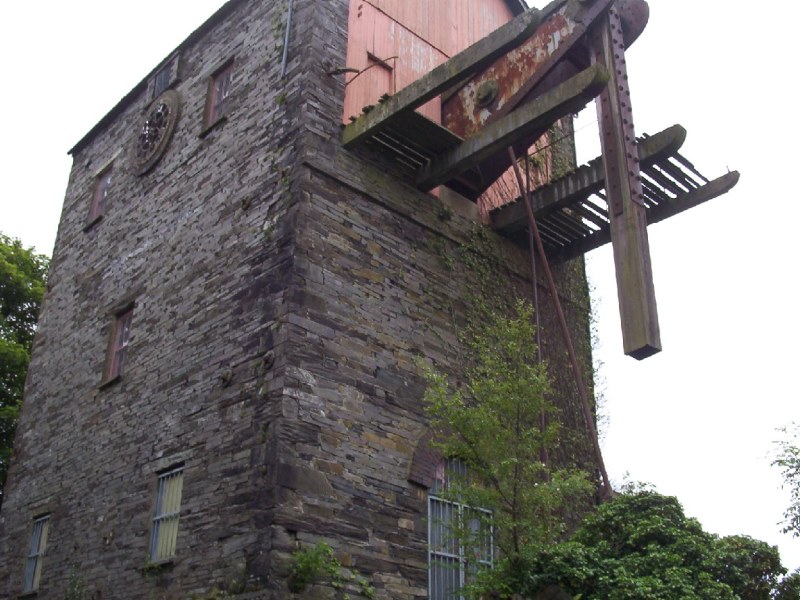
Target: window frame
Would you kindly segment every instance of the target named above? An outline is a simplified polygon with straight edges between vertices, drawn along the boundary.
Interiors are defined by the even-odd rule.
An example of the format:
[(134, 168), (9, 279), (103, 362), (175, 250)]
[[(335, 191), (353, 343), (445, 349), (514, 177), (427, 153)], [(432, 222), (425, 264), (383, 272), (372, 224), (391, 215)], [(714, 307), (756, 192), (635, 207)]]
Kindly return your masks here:
[(32, 526), (30, 535), (23, 576), (23, 594), (35, 592), (39, 589), (41, 577), (43, 559), (46, 552), (51, 514), (47, 513), (33, 518)]
[(125, 362), (130, 344), (130, 331), (132, 326), (134, 309), (134, 303), (129, 303), (123, 308), (115, 313), (114, 319), (114, 323), (108, 345), (103, 381), (102, 385), (105, 386), (120, 379), (123, 375)]
[[(151, 523), (151, 533), (148, 548), (148, 562), (153, 563), (163, 563), (173, 561), (176, 555), (184, 479), (185, 465), (180, 463), (158, 473)], [(167, 488), (170, 481), (177, 481), (177, 489), (171, 491)], [(170, 493), (174, 494), (171, 499), (165, 497)], [(170, 502), (173, 506), (164, 506)], [(164, 537), (171, 535), (171, 539)], [(166, 542), (166, 548), (163, 547)]]
[[(230, 99), (233, 85), (234, 63), (234, 58), (230, 58), (221, 65), (209, 76), (203, 120), (203, 135), (216, 125), (225, 121), (230, 110)], [(220, 90), (219, 84), (224, 84)], [(223, 97), (219, 98), (221, 92)]]
[(87, 227), (90, 227), (97, 222), (102, 219), (106, 212), (109, 192), (109, 190), (113, 182), (114, 161), (112, 160), (101, 168), (94, 177), (94, 181), (92, 195), (88, 217)]
[[(464, 595), (458, 591), (463, 590), (475, 568), (480, 566), (491, 568), (494, 562), (494, 531), (492, 511), (479, 507), (474, 507), (455, 498), (446, 497), (451, 481), (449, 473), (455, 473), (460, 477), (467, 477), (467, 468), (459, 459), (449, 459), (440, 461), (433, 487), (428, 492), (428, 596), (430, 600), (464, 600)], [(475, 552), (475, 545), (466, 544), (464, 539), (446, 540), (443, 534), (452, 529), (453, 520), (457, 529), (464, 530), (467, 523), (477, 522), (478, 539), (488, 543)], [(482, 517), (472, 519), (467, 516), (473, 513), (482, 513)], [(457, 585), (457, 589), (443, 589), (448, 583)], [(488, 531), (479, 531), (483, 523), (488, 523)], [(446, 514), (450, 515), (446, 521), (441, 517)]]

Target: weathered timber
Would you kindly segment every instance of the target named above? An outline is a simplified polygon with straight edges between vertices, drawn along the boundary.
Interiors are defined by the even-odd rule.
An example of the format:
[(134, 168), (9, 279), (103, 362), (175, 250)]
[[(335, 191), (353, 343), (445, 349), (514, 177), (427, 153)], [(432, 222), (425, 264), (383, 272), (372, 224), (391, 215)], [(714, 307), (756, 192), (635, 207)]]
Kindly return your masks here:
[[(647, 220), (649, 225), (659, 222), (712, 199), (725, 194), (737, 184), (740, 174), (736, 171), (732, 171), (700, 187), (656, 206), (652, 206), (646, 210)], [(582, 239), (574, 241), (562, 247), (556, 255), (551, 257), (554, 261), (562, 262), (583, 255), (592, 250), (611, 242), (611, 233), (609, 227), (605, 227)]]
[[(605, 187), (605, 175), (602, 158), (600, 156), (557, 180), (531, 193), (531, 204), (537, 218), (586, 198)], [(648, 138), (642, 138), (638, 141), (637, 148), (640, 165), (646, 168), (672, 155), (679, 150), (686, 138), (686, 130), (679, 125), (675, 125)], [(491, 212), (492, 228), (501, 233), (510, 233), (527, 227), (526, 212), (521, 202), (514, 202)]]
[[(530, 39), (500, 58), (485, 72), (475, 76), (458, 94), (451, 106), (443, 106), (443, 117), (447, 126), (463, 136), (470, 130), (468, 125), (457, 120), (455, 115), (472, 122), (470, 126), (477, 127), (488, 125), (502, 118), (517, 108), (554, 68), (583, 38), (588, 29), (608, 7), (613, 0), (598, 0), (590, 4), (581, 6), (568, 5), (548, 17)], [(486, 110), (476, 106), (472, 99), (482, 84), (491, 80), (500, 81), (498, 98), (493, 102), (499, 107), (484, 118)], [(519, 73), (530, 73), (529, 77), (521, 78)]]
[(610, 80), (606, 89), (599, 96), (597, 107), (609, 208), (611, 237), (615, 264), (624, 353), (639, 360), (661, 351), (660, 332), (647, 233), (644, 197), (636, 152), (630, 94), (626, 69), (621, 20), (616, 6), (612, 6), (595, 31), (592, 40), (592, 62), (603, 66), (609, 72)]
[(523, 13), (485, 38), (456, 55), (413, 83), (396, 93), (385, 102), (378, 105), (371, 111), (345, 127), (342, 140), (346, 148), (373, 135), (388, 125), (397, 113), (413, 110), (446, 90), (458, 82), (488, 66), (501, 55), (520, 43), (532, 34), (547, 14), (562, 5), (564, 0), (558, 0), (542, 10), (531, 9)]
[(453, 179), (459, 174), (476, 166), (483, 160), (549, 126), (558, 119), (566, 115), (577, 111), (594, 98), (606, 87), (609, 77), (605, 69), (599, 65), (594, 65), (550, 91), (465, 140), (462, 144), (436, 158), (420, 172), (417, 181), (417, 188), (427, 190)]

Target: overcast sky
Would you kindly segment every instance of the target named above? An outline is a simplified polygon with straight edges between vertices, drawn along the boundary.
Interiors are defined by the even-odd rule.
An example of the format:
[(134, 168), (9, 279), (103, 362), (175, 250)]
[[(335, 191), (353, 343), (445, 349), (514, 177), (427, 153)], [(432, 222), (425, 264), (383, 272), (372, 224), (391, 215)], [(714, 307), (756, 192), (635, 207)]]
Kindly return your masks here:
[[(796, 94), (792, 67), (800, 13), (799, 3), (780, 0), (762, 6), (735, 0), (650, 0), (651, 22), (627, 55), (637, 133), (653, 133), (680, 122), (690, 133), (682, 151), (706, 176), (715, 177), (735, 169), (743, 173), (739, 185), (729, 194), (649, 228), (650, 242), (664, 351), (640, 363), (623, 355), (610, 248), (600, 249), (588, 257), (597, 311), (605, 413), (604, 449), (611, 477), (653, 482), (661, 492), (678, 496), (690, 516), (698, 517), (706, 529), (723, 535), (742, 533), (779, 545), (785, 567), (800, 568), (800, 541), (781, 535), (777, 524), (789, 500), (776, 471), (769, 466), (777, 428), (799, 419), (797, 371), (799, 334), (794, 230), (800, 222), (795, 163), (799, 125), (792, 102)], [(51, 255), (71, 161), (65, 153), (145, 75), (221, 4), (222, 0), (43, 1), (0, 3), (0, 51), (5, 83), (0, 105), (4, 128), (0, 159), (3, 194), (0, 201), (0, 230)], [(585, 161), (598, 153), (594, 108), (590, 106), (579, 118), (578, 154)]]

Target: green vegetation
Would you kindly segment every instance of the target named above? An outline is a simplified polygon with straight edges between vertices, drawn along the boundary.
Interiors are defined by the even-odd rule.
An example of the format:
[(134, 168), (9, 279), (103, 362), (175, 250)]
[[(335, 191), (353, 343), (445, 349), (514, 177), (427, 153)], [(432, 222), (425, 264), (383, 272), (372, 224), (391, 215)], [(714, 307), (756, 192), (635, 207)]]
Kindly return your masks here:
[[(580, 600), (638, 600), (643, 598), (669, 600), (797, 600), (800, 587), (800, 573), (785, 578), (777, 548), (746, 536), (719, 537), (704, 531), (698, 521), (687, 517), (677, 499), (642, 487), (630, 487), (598, 507), (590, 502), (594, 485), (587, 474), (543, 461), (547, 451), (557, 456), (563, 435), (557, 424), (557, 412), (548, 399), (551, 391), (545, 365), (538, 364), (531, 307), (524, 302), (517, 302), (512, 318), (490, 313), (483, 325), (471, 324), (461, 338), (467, 349), (463, 384), (453, 386), (445, 375), (422, 363), (428, 383), (425, 400), (441, 453), (466, 463), (469, 475), (457, 480), (449, 492), (467, 505), (491, 509), (499, 555), (493, 569), (480, 571), (464, 592), (471, 599), (535, 598), (553, 586)], [(785, 480), (796, 488), (800, 482), (800, 454), (794, 444), (784, 444), (777, 465), (784, 469)], [(474, 531), (454, 531), (465, 546), (475, 542)], [(796, 513), (787, 514), (791, 527), (797, 528)]]
[(553, 405), (549, 400), (550, 384), (544, 363), (538, 363), (531, 307), (521, 300), (516, 305), (515, 316), (507, 319), (496, 315), (484, 324), (470, 326), (464, 336), (470, 357), (463, 387), (453, 389), (444, 375), (429, 367), (423, 367), (428, 383), (425, 399), (433, 430), (440, 441), (438, 447), (445, 456), (458, 457), (466, 465), (470, 475), (466, 480), (456, 481), (450, 492), (467, 504), (491, 509), (498, 534), (497, 544), (502, 554), (513, 561), (531, 543), (553, 542), (563, 536), (567, 527), (566, 507), (588, 507), (593, 490), (588, 474), (573, 468), (560, 468), (546, 463), (542, 457), (560, 444), (560, 430)]
[(780, 469), (785, 486), (790, 492), (790, 504), (784, 514), (782, 533), (790, 533), (795, 537), (800, 537), (800, 425), (793, 423), (792, 425), (780, 430), (784, 437), (777, 442), (778, 450), (777, 457), (773, 460), (772, 465)]
[(0, 503), (11, 456), (14, 434), (22, 400), (23, 391), (39, 309), (46, 286), (46, 277), (49, 261), (47, 257), (35, 253), (33, 249), (25, 249), (19, 240), (0, 234)]
[(344, 590), (349, 583), (354, 583), (358, 591), (359, 596), (371, 600), (375, 598), (376, 592), (366, 579), (358, 575), (347, 573), (334, 555), (332, 547), (323, 541), (313, 546), (297, 550), (294, 554), (288, 584), (289, 590), (294, 593), (300, 593), (304, 591), (310, 586), (317, 583), (326, 583), (339, 592), (344, 600), (351, 600), (351, 595)]
[(498, 598), (509, 598), (514, 592), (529, 598), (551, 585), (556, 585), (568, 593), (583, 600), (637, 600), (642, 598), (670, 600), (768, 600), (772, 598), (797, 598), (782, 594), (778, 578), (786, 572), (781, 565), (777, 548), (745, 536), (718, 537), (704, 531), (697, 521), (686, 517), (677, 499), (646, 490), (629, 490), (591, 512), (566, 541), (550, 545), (536, 544), (526, 547), (519, 562), (501, 561), (494, 571), (487, 573), (476, 588), (482, 593), (488, 590), (499, 593)]

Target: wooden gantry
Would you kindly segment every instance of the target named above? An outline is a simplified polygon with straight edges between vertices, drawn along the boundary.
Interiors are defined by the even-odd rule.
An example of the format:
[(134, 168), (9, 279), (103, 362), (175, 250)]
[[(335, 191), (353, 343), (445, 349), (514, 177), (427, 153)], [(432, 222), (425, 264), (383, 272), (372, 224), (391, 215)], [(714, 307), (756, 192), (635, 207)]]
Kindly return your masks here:
[[(424, 192), (443, 184), (474, 201), (513, 164), (509, 156), (523, 153), (558, 120), (576, 112), (596, 98), (603, 156), (528, 194), (548, 260), (568, 260), (609, 242), (613, 245), (625, 353), (639, 360), (660, 351), (661, 345), (646, 226), (728, 192), (740, 177), (735, 171), (709, 181), (679, 151), (687, 133), (678, 125), (652, 136), (635, 137), (624, 51), (639, 36), (648, 21), (648, 9), (645, 0), (555, 0), (541, 10), (531, 9), (369, 110), (344, 129), (343, 144), (394, 164), (396, 175)], [(491, 227), (512, 239), (529, 229), (531, 222), (520, 199), (491, 212)], [(438, 95), (442, 98), (442, 124), (435, 123), (414, 110)]]

